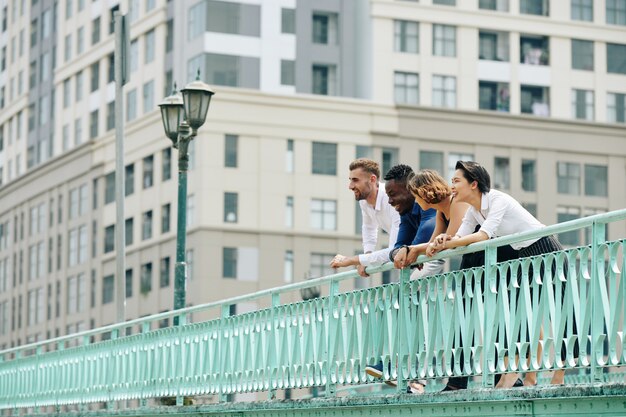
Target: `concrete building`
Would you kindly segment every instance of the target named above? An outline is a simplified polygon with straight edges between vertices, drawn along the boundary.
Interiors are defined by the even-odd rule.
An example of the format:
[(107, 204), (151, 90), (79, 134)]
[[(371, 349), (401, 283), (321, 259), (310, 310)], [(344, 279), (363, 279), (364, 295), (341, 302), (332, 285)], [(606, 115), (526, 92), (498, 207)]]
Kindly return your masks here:
[[(172, 309), (175, 242), (177, 154), (163, 134), (157, 103), (171, 91), (175, 80), (180, 86), (195, 76), (198, 67), (217, 91), (206, 123), (191, 148), (191, 169), (189, 177), (187, 260), (189, 264), (188, 302), (198, 304), (327, 273), (332, 254), (360, 252), (360, 212), (347, 188), (347, 164), (358, 155), (380, 160), (383, 172), (399, 161), (417, 168), (434, 168), (447, 175), (456, 159), (477, 159), (493, 173), (494, 187), (508, 191), (547, 224), (626, 206), (626, 127), (623, 123), (626, 82), (624, 9), (620, 1), (585, 2), (457, 1), (456, 5), (374, 0), (366, 2), (271, 0), (182, 2), (158, 0), (118, 2), (0, 0), (0, 99), (0, 349), (107, 324), (115, 319), (114, 103), (112, 13), (120, 8), (131, 20), (130, 82), (124, 87), (125, 112), (127, 319)], [(568, 246), (586, 243), (584, 232), (560, 236)], [(626, 227), (617, 224), (609, 230), (609, 238), (624, 238)], [(589, 68), (589, 43), (575, 46), (571, 33), (592, 44), (593, 67)], [(255, 307), (240, 304), (238, 312)], [(370, 285), (364, 279), (353, 285)]]

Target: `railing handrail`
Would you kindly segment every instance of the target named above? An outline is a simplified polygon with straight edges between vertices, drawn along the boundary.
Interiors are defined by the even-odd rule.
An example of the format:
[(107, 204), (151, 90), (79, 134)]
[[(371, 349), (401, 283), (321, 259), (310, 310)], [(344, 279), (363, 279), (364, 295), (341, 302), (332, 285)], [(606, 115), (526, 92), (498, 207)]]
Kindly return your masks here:
[[(277, 287), (261, 290), (256, 292), (198, 305), (151, 315), (80, 332), (18, 346), (0, 351), (0, 359), (11, 353), (33, 350), (43, 346), (92, 336), (126, 328), (131, 326), (178, 316), (182, 316), (196, 312), (256, 299), (277, 294), (281, 294), (305, 288), (313, 287), (333, 282), (340, 282), (348, 279), (360, 277), (355, 269), (334, 274)], [(540, 229), (496, 238), (449, 250), (442, 251), (431, 257), (420, 255), (415, 263), (422, 263), (485, 250), (489, 247), (498, 247), (517, 242), (524, 241), (592, 226), (595, 223), (607, 223), (626, 219), (626, 209), (621, 209), (547, 226)], [(382, 265), (370, 266), (365, 270), (369, 273), (383, 272), (394, 269), (393, 263), (388, 262)]]

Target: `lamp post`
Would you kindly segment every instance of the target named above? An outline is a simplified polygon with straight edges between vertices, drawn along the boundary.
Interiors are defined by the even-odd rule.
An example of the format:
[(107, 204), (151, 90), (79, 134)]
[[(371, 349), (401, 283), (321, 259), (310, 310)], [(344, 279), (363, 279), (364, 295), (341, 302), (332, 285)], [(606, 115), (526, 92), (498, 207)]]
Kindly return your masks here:
[[(178, 202), (176, 255), (174, 289), (174, 310), (184, 308), (186, 303), (186, 227), (187, 191), (187, 174), (189, 161), (188, 148), (189, 144), (197, 134), (197, 130), (204, 124), (213, 92), (207, 84), (199, 80), (199, 71), (198, 77), (181, 90), (182, 96), (174, 91), (172, 95), (168, 96), (159, 105), (166, 136), (172, 141), (173, 147), (179, 150), (178, 165)], [(180, 317), (176, 316), (174, 320), (174, 325), (178, 325)]]

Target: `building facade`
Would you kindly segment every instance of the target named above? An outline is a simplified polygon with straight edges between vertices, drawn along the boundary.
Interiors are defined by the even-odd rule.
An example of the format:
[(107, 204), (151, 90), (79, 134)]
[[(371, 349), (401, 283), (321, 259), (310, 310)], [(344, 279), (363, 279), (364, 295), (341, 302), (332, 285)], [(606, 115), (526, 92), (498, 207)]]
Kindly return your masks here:
[[(176, 219), (177, 153), (163, 134), (157, 102), (199, 73), (217, 90), (206, 123), (192, 144), (187, 205), (188, 302), (195, 305), (329, 273), (327, 266), (333, 254), (360, 252), (360, 211), (347, 187), (347, 166), (354, 157), (368, 156), (381, 162), (383, 173), (399, 161), (417, 168), (433, 168), (448, 176), (457, 159), (476, 159), (493, 173), (494, 187), (510, 192), (547, 225), (626, 206), (626, 127), (624, 123), (625, 67), (626, 29), (624, 1), (392, 1), (319, 1), (273, 0), (176, 2), (172, 1), (0, 0), (0, 273), (0, 349), (112, 323), (115, 319), (115, 189), (114, 104), (112, 15), (119, 9), (130, 19), (130, 81), (124, 86), (127, 319), (172, 309)], [(587, 243), (586, 232), (560, 235), (562, 242), (572, 246)], [(609, 231), (609, 238), (624, 238), (626, 227), (616, 224)], [(356, 279), (354, 287), (381, 283)], [(238, 312), (254, 305), (237, 305)]]

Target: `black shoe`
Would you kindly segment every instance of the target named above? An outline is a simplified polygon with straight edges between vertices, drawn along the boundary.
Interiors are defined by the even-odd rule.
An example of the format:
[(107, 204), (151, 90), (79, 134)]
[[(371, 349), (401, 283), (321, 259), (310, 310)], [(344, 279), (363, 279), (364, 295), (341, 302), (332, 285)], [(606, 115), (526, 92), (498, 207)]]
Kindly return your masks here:
[(523, 387), (524, 385), (523, 381), (519, 378), (515, 381), (515, 382), (513, 386), (514, 387)]
[(383, 374), (383, 364), (384, 363), (380, 362), (375, 365), (367, 365), (365, 369), (366, 374), (367, 374), (375, 378), (382, 378)]

